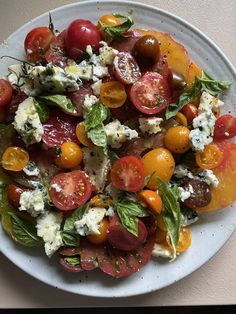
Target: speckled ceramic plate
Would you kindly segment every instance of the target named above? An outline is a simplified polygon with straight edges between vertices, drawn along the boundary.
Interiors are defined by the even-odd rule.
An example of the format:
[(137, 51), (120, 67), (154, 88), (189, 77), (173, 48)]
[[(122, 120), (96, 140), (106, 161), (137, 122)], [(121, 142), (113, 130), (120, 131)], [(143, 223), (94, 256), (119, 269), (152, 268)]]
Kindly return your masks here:
[[(139, 272), (125, 279), (114, 279), (98, 271), (76, 274), (64, 272), (57, 264), (55, 257), (50, 260), (46, 258), (41, 250), (25, 248), (16, 244), (0, 229), (0, 248), (3, 254), (20, 268), (32, 276), (50, 285), (73, 293), (91, 296), (108, 297), (120, 297), (137, 295), (157, 290), (169, 285), (188, 275), (201, 266), (207, 261), (222, 247), (236, 227), (236, 205), (219, 212), (202, 215), (199, 222), (192, 228), (193, 234), (193, 243), (190, 249), (173, 263), (165, 262), (154, 259)], [(62, 30), (68, 26), (70, 22), (77, 18), (85, 18), (96, 22), (101, 15), (111, 12), (126, 13), (132, 9), (136, 28), (157, 29), (171, 34), (174, 38), (185, 46), (189, 53), (190, 58), (218, 79), (226, 79), (236, 82), (236, 72), (226, 57), (213, 42), (197, 29), (185, 21), (169, 13), (159, 9), (130, 1), (109, 1), (87, 1), (61, 7), (51, 11), (52, 17), (56, 28)], [(7, 45), (0, 46), (0, 55), (10, 55), (23, 59), (23, 44), (26, 34), (34, 27), (48, 24), (48, 12), (29, 22), (19, 29), (8, 38)], [(224, 110), (230, 110), (236, 115), (236, 108), (229, 104), (235, 104), (233, 97), (236, 93), (235, 84), (225, 96), (227, 105)], [(0, 75), (6, 75), (8, 66), (13, 62), (5, 59), (0, 65)]]

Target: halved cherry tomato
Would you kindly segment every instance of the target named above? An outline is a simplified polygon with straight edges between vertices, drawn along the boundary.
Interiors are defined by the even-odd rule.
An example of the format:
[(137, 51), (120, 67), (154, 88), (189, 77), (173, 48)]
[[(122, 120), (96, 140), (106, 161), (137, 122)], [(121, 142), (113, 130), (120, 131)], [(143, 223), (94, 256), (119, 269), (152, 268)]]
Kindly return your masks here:
[(155, 192), (151, 190), (144, 190), (140, 192), (139, 193), (139, 197), (144, 203), (148, 205), (148, 206), (152, 211), (152, 212), (156, 214), (160, 214), (160, 213), (162, 209), (162, 200), (160, 196)]
[(130, 53), (126, 52), (119, 52), (115, 57), (113, 62), (114, 68), (114, 74), (117, 80), (126, 85), (129, 85), (135, 83), (141, 77), (141, 73), (139, 67), (137, 63)]
[(14, 171), (21, 171), (27, 164), (29, 160), (29, 156), (28, 152), (23, 149), (19, 147), (11, 146), (13, 147), (8, 147), (4, 152), (2, 156), (2, 160), (1, 163), (3, 168), (7, 170)]
[(20, 199), (20, 197), (23, 192), (27, 190), (26, 188), (20, 187), (14, 184), (9, 184), (7, 188), (7, 198), (9, 202), (13, 207), (18, 208), (20, 204), (19, 205)]
[(87, 239), (92, 243), (97, 244), (101, 244), (106, 242), (108, 238), (108, 234), (109, 222), (107, 218), (105, 218), (100, 222), (99, 227), (99, 234), (91, 234), (87, 235)]
[[(185, 251), (190, 247), (192, 240), (192, 238), (190, 228), (186, 227), (181, 229), (180, 234), (179, 241), (176, 250), (179, 253), (181, 253)], [(171, 249), (171, 247), (172, 247), (170, 242), (170, 238), (168, 234), (167, 235), (166, 240)]]
[(165, 134), (164, 141), (165, 145), (170, 151), (174, 153), (181, 154), (189, 150), (190, 148), (190, 142), (189, 137), (190, 131), (187, 127), (183, 126), (174, 126), (167, 130), (167, 132)]
[(210, 145), (212, 144), (205, 146), (204, 151), (196, 153), (196, 162), (199, 167), (203, 169), (213, 169), (219, 166), (220, 165), (223, 158), (223, 155), (221, 151), (216, 145)]
[(94, 145), (91, 140), (87, 137), (87, 134), (85, 128), (84, 122), (83, 121), (79, 123), (78, 123), (76, 127), (76, 135), (80, 143), (87, 147), (93, 147)]
[(90, 206), (93, 207), (101, 207), (105, 208), (109, 207), (109, 205), (113, 204), (111, 203), (111, 199), (107, 197), (106, 197), (102, 194), (98, 194), (94, 196), (93, 196), (90, 201)]
[(163, 110), (167, 107), (171, 100), (170, 93), (170, 89), (168, 84), (166, 80), (159, 73), (153, 72), (146, 72), (137, 82), (132, 85), (130, 92), (130, 98), (133, 105), (140, 111), (146, 114), (155, 114)]
[(66, 142), (61, 145), (61, 152), (59, 156), (57, 156), (55, 162), (58, 167), (68, 169), (78, 166), (81, 162), (83, 157), (83, 153), (81, 149), (76, 143), (72, 142)]
[(125, 89), (123, 84), (117, 81), (111, 81), (102, 84), (100, 90), (100, 99), (101, 101), (104, 105), (105, 106), (109, 108), (117, 108), (121, 107), (125, 103), (127, 96)]
[(198, 109), (197, 108), (194, 104), (190, 103), (188, 104), (186, 104), (181, 110), (182, 114), (183, 113), (187, 119), (189, 125), (192, 122), (195, 117), (197, 117), (198, 113)]
[(188, 123), (187, 119), (183, 113), (179, 112), (178, 112), (175, 117), (175, 120), (180, 124), (186, 127), (187, 127)]
[(60, 173), (55, 176), (51, 181), (49, 191), (50, 197), (54, 205), (59, 209), (63, 211), (67, 211), (72, 210), (85, 204), (90, 197), (92, 192), (92, 186), (88, 177), (84, 172), (79, 170), (74, 171), (65, 173)]
[(45, 54), (49, 47), (52, 40), (53, 40), (54, 36), (53, 32), (47, 27), (39, 27), (32, 29), (27, 35), (24, 42), (24, 44), (25, 52), (29, 61), (34, 63), (38, 61), (40, 61), (44, 58)]
[(142, 161), (136, 157), (132, 156), (127, 156), (121, 158), (114, 163), (111, 169), (110, 177), (111, 177), (112, 184), (118, 189), (127, 191), (132, 192), (136, 192), (140, 190), (143, 186), (145, 177), (144, 176), (144, 167)]
[(4, 79), (0, 79), (0, 107), (2, 107), (8, 104), (11, 100), (13, 92), (13, 89), (8, 81)]
[(220, 140), (228, 139), (234, 137), (236, 134), (236, 117), (233, 116), (229, 114), (224, 114), (226, 115), (223, 115), (216, 120), (214, 131), (214, 138)]

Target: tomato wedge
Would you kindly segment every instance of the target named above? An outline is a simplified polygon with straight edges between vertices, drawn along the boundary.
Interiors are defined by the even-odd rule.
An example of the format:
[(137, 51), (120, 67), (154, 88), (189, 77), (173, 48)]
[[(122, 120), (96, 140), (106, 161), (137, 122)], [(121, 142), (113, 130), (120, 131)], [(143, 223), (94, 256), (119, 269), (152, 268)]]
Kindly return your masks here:
[(85, 204), (90, 197), (92, 192), (92, 186), (88, 178), (84, 172), (79, 170), (74, 171), (65, 173), (60, 173), (55, 176), (50, 183), (49, 192), (50, 197), (54, 205), (59, 209), (63, 211), (67, 211), (72, 210)]
[(197, 152), (196, 155), (196, 162), (199, 167), (203, 169), (213, 169), (217, 167), (221, 164), (223, 157), (223, 155), (220, 149), (215, 145), (206, 145), (203, 152)]
[(125, 103), (127, 96), (125, 89), (123, 84), (117, 81), (111, 81), (109, 82), (104, 83), (101, 85), (100, 94), (100, 99), (101, 101), (106, 107), (111, 108), (117, 108), (121, 107)]
[(169, 85), (165, 79), (159, 73), (153, 72), (146, 72), (137, 82), (132, 85), (130, 92), (130, 98), (133, 105), (141, 112), (147, 114), (155, 114), (160, 112), (167, 107), (171, 100), (171, 94)]
[(3, 79), (0, 79), (0, 107), (2, 107), (8, 104), (11, 100), (13, 92), (13, 90), (10, 84), (7, 80)]
[(145, 175), (144, 174), (144, 167), (142, 161), (136, 157), (132, 156), (125, 156), (116, 161), (113, 165), (111, 169), (111, 175), (110, 175), (112, 183), (117, 189), (123, 190), (131, 192), (135, 192), (140, 191), (144, 184)]
[(214, 138), (220, 140), (228, 139), (234, 137), (236, 134), (236, 117), (233, 116), (229, 114), (224, 114), (226, 115), (223, 115), (216, 120), (214, 131)]

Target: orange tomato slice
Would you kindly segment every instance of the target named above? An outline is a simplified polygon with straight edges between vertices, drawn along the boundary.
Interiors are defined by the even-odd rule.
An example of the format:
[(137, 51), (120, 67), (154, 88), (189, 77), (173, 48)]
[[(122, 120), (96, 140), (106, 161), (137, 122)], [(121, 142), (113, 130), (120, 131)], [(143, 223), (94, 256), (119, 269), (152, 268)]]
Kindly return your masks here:
[(104, 105), (105, 106), (109, 108), (118, 108), (122, 106), (125, 102), (127, 98), (127, 96), (124, 85), (121, 83), (117, 81), (112, 81), (104, 83), (103, 83), (100, 89), (100, 99), (101, 101)]
[(158, 214), (160, 214), (162, 209), (162, 200), (160, 196), (155, 192), (151, 190), (144, 190), (140, 192), (139, 191), (139, 196), (142, 201), (146, 204), (147, 204), (150, 209), (151, 209), (153, 213)]
[(29, 156), (28, 152), (23, 149), (19, 147), (8, 147), (5, 151), (2, 156), (2, 160), (1, 162), (4, 169), (12, 171), (21, 171), (27, 164), (29, 160)]
[[(180, 234), (179, 241), (176, 250), (179, 253), (181, 253), (185, 251), (190, 247), (192, 240), (192, 238), (190, 228), (186, 227), (181, 229)], [(166, 240), (171, 249), (172, 247), (170, 241), (170, 239), (168, 234), (167, 232)]]
[(216, 145), (210, 145), (212, 144), (205, 146), (204, 151), (202, 152), (197, 152), (196, 155), (196, 162), (199, 167), (203, 169), (213, 169), (219, 166), (222, 160), (223, 156), (222, 152), (221, 151)]
[(83, 121), (79, 123), (78, 123), (76, 127), (76, 135), (78, 139), (81, 144), (87, 147), (92, 147), (94, 146), (92, 142), (87, 136), (87, 134), (85, 130), (85, 126)]

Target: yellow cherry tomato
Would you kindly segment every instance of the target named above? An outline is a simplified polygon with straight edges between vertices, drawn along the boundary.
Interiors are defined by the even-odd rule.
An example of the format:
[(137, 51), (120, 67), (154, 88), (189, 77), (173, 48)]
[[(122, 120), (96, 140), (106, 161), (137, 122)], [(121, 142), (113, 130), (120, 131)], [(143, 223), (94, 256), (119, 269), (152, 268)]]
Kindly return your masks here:
[(61, 145), (61, 153), (57, 158), (56, 156), (55, 164), (61, 168), (69, 169), (78, 166), (82, 160), (83, 156), (83, 153), (81, 149), (76, 143), (72, 142), (66, 142)]
[(179, 112), (178, 112), (175, 117), (175, 120), (180, 124), (186, 127), (187, 127), (188, 123), (187, 119), (183, 113)]
[(101, 244), (107, 241), (108, 236), (108, 232), (109, 222), (107, 218), (105, 218), (100, 222), (99, 231), (101, 233), (97, 234), (91, 234), (87, 235), (88, 240), (92, 243), (95, 244)]
[(163, 215), (158, 215), (156, 218), (156, 220), (158, 228), (162, 230), (163, 231), (167, 231), (167, 227), (162, 216)]
[(164, 141), (165, 145), (170, 151), (174, 153), (181, 154), (189, 150), (190, 148), (190, 142), (189, 137), (190, 131), (187, 127), (183, 126), (174, 126), (167, 130), (166, 135), (165, 133)]
[(125, 102), (127, 98), (127, 96), (124, 85), (121, 83), (117, 81), (111, 81), (102, 84), (100, 90), (100, 99), (104, 106), (108, 107), (109, 108), (118, 108), (122, 106)]
[(29, 160), (29, 156), (28, 152), (23, 149), (19, 147), (8, 147), (3, 154), (1, 164), (2, 162), (2, 167), (7, 170), (14, 171), (20, 171), (28, 164)]
[(219, 166), (222, 160), (223, 156), (222, 152), (221, 151), (216, 145), (210, 145), (212, 144), (205, 146), (204, 150), (201, 152), (197, 152), (196, 155), (196, 162), (199, 167), (203, 169), (213, 169)]
[(81, 144), (87, 147), (93, 147), (93, 143), (92, 142), (87, 136), (87, 134), (85, 130), (85, 126), (83, 121), (79, 123), (78, 123), (76, 127), (76, 135), (78, 139)]
[(156, 181), (158, 176), (159, 177), (166, 182), (168, 182), (172, 176), (175, 168), (175, 162), (173, 157), (170, 151), (164, 148), (157, 148), (150, 151), (146, 154), (143, 156), (142, 161), (144, 166), (145, 176), (152, 175), (151, 179), (147, 185), (147, 187), (155, 191), (158, 187)]
[(167, 235), (167, 231), (165, 231), (159, 228), (157, 228), (156, 233), (156, 243), (160, 244), (167, 245), (166, 239)]
[[(181, 253), (185, 251), (190, 247), (192, 240), (191, 232), (189, 227), (186, 227), (181, 229), (180, 234), (179, 241), (176, 250), (179, 253)], [(172, 247), (170, 242), (170, 238), (168, 234), (167, 235), (166, 240), (169, 246)]]
[(103, 38), (107, 39), (104, 31), (100, 24), (101, 23), (106, 25), (107, 26), (116, 26), (122, 23), (121, 22), (121, 21), (113, 15), (112, 14), (108, 14), (106, 15), (102, 15), (104, 16), (100, 17), (98, 24), (98, 28)]
[(100, 207), (107, 208), (112, 204), (111, 199), (107, 197), (105, 199), (103, 194), (98, 194), (94, 196), (90, 199), (90, 203), (91, 207)]
[(151, 209), (153, 213), (157, 214), (161, 214), (160, 213), (162, 209), (162, 200), (160, 196), (155, 192), (151, 190), (144, 190), (138, 193), (139, 197), (150, 209)]

